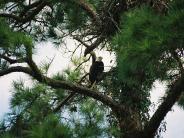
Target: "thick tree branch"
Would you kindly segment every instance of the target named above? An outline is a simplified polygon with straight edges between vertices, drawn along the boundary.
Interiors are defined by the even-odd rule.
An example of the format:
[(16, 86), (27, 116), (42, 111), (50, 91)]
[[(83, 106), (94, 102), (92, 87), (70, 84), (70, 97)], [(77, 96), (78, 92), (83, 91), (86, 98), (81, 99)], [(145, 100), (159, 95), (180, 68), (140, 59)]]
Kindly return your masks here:
[(33, 73), (30, 68), (26, 67), (18, 66), (14, 66), (16, 67), (11, 67), (7, 69), (1, 70), (0, 71), (0, 76), (2, 76), (15, 72), (22, 72), (30, 75), (33, 76)]
[(22, 63), (26, 61), (26, 58), (14, 59), (13, 59), (9, 57), (4, 55), (0, 55), (0, 59), (1, 58), (5, 60), (11, 64), (20, 63)]
[(90, 46), (85, 49), (84, 56), (86, 56), (88, 54), (100, 45), (105, 39), (102, 35), (101, 37), (100, 37)]
[(76, 1), (82, 9), (86, 11), (91, 18), (96, 22), (99, 23), (99, 18), (95, 10), (92, 6), (92, 5), (87, 2), (88, 1), (82, 0), (78, 0)]
[(45, 78), (42, 74), (38, 67), (37, 66), (33, 61), (33, 60), (28, 58), (27, 62), (30, 67), (33, 71), (33, 74), (35, 74), (31, 76), (37, 79), (37, 80), (41, 82), (45, 82)]
[(157, 130), (160, 125), (161, 122), (169, 111), (170, 111), (172, 107), (181, 95), (184, 90), (184, 77), (182, 74), (182, 77), (176, 81), (175, 82), (171, 87), (166, 98), (165, 97), (163, 103), (159, 106), (157, 110), (152, 117), (148, 123), (145, 127), (143, 134), (145, 138), (150, 138), (152, 136), (153, 138)]
[[(64, 89), (69, 90), (73, 93), (77, 93), (88, 96), (100, 101), (106, 105), (110, 107), (115, 110), (115, 109), (119, 108), (119, 104), (114, 101), (109, 97), (97, 91), (92, 90), (88, 88), (83, 87), (76, 84), (73, 84), (69, 82), (57, 80), (52, 79), (42, 75), (37, 69), (33, 71), (33, 70), (28, 67), (25, 67), (18, 66), (14, 67), (11, 67), (5, 70), (1, 70), (0, 72), (0, 76), (2, 76), (6, 75), (10, 73), (17, 72), (22, 72), (27, 74), (31, 76), (35, 79), (42, 83), (48, 84), (47, 85), (57, 89), (60, 88)], [(35, 63), (31, 63), (32, 68), (36, 69), (35, 68), (35, 67), (37, 68)]]
[(72, 92), (77, 93), (88, 96), (100, 101), (106, 105), (112, 108), (112, 109), (119, 108), (119, 104), (114, 101), (109, 97), (97, 91), (92, 90), (88, 88), (82, 87), (81, 86), (66, 82), (67, 81), (62, 81), (50, 79), (51, 78), (46, 77), (45, 79), (46, 81), (45, 83), (53, 88), (60, 88), (72, 91)]
[(0, 13), (0, 17), (10, 18), (15, 20), (19, 22), (20, 22), (24, 19), (16, 15), (7, 13)]

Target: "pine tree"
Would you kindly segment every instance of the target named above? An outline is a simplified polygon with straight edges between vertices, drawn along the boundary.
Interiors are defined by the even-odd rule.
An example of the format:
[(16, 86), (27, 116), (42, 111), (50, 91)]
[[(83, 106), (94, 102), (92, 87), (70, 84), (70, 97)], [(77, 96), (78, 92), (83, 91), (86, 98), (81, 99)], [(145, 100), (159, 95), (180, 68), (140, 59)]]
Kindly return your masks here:
[[(0, 136), (7, 138), (17, 137), (20, 138), (57, 138), (64, 137), (68, 138), (109, 137), (134, 138), (150, 138), (157, 135), (157, 131), (167, 113), (171, 110), (172, 106), (176, 103), (183, 107), (183, 93), (184, 87), (183, 66), (184, 28), (183, 24), (184, 18), (184, 0), (151, 0), (147, 1), (141, 0), (137, 1), (129, 0), (108, 0), (104, 1), (94, 0), (39, 0), (35, 1), (19, 0), (6, 1), (0, 0), (0, 6), (1, 10), (0, 17), (0, 76), (4, 76), (10, 73), (17, 72), (22, 72), (32, 77), (32, 86), (26, 86), (23, 81), (14, 82), (14, 87), (13, 96), (11, 100), (11, 111), (4, 119), (1, 123)], [(72, 58), (71, 62), (74, 68), (69, 68), (50, 77), (47, 77), (47, 73), (52, 61), (45, 63), (40, 67), (35, 62), (32, 58), (36, 49), (36, 44), (45, 41), (52, 42), (57, 49), (61, 48), (69, 37), (78, 43), (73, 53), (75, 54), (76, 49), (84, 49), (80, 57)], [(87, 75), (86, 62), (90, 63), (90, 52), (102, 49), (111, 53), (115, 53), (116, 61), (116, 65), (111, 67), (109, 71), (103, 73), (102, 81), (98, 83), (94, 89), (88, 88), (89, 84)], [(151, 103), (150, 98), (150, 91), (155, 81), (167, 82), (167, 89), (166, 94), (153, 116), (149, 116), (149, 111)], [(66, 43), (66, 48), (71, 48)]]

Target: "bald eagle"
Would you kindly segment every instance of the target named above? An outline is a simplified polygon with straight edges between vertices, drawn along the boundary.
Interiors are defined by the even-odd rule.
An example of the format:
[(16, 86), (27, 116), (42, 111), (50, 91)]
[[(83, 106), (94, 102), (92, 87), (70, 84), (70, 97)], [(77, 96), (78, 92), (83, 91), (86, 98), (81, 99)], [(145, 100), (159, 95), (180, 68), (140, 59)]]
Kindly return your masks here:
[(96, 56), (94, 52), (89, 53), (91, 54), (92, 58), (92, 64), (90, 68), (89, 75), (89, 80), (91, 83), (91, 87), (93, 87), (95, 83), (97, 83), (101, 81), (104, 69), (104, 63), (102, 61), (102, 57), (98, 57), (96, 60)]

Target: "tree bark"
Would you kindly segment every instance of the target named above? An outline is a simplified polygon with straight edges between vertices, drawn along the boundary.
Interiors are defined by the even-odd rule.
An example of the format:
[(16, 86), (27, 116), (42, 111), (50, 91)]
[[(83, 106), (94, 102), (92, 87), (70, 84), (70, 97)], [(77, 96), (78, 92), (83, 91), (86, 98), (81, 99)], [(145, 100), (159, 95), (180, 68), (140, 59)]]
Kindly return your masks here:
[(145, 127), (143, 134), (143, 137), (146, 138), (154, 137), (157, 130), (160, 125), (160, 124), (166, 115), (171, 109), (172, 107), (177, 101), (181, 95), (184, 90), (184, 78), (182, 74), (181, 78), (180, 78), (177, 80), (175, 82), (171, 87), (166, 98), (164, 99), (163, 103), (159, 106), (157, 110), (152, 117)]

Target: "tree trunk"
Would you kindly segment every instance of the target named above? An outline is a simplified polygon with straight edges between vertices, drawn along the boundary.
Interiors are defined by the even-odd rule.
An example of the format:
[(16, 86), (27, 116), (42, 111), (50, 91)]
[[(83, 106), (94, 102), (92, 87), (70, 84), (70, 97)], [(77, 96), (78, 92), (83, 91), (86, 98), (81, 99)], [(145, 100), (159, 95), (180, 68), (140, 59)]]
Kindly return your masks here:
[(119, 122), (120, 133), (120, 138), (139, 138), (140, 134), (140, 131), (141, 133), (143, 126), (142, 128), (141, 117), (137, 111), (134, 111), (131, 109), (130, 108), (126, 114), (125, 111), (120, 113), (120, 111), (117, 117)]

